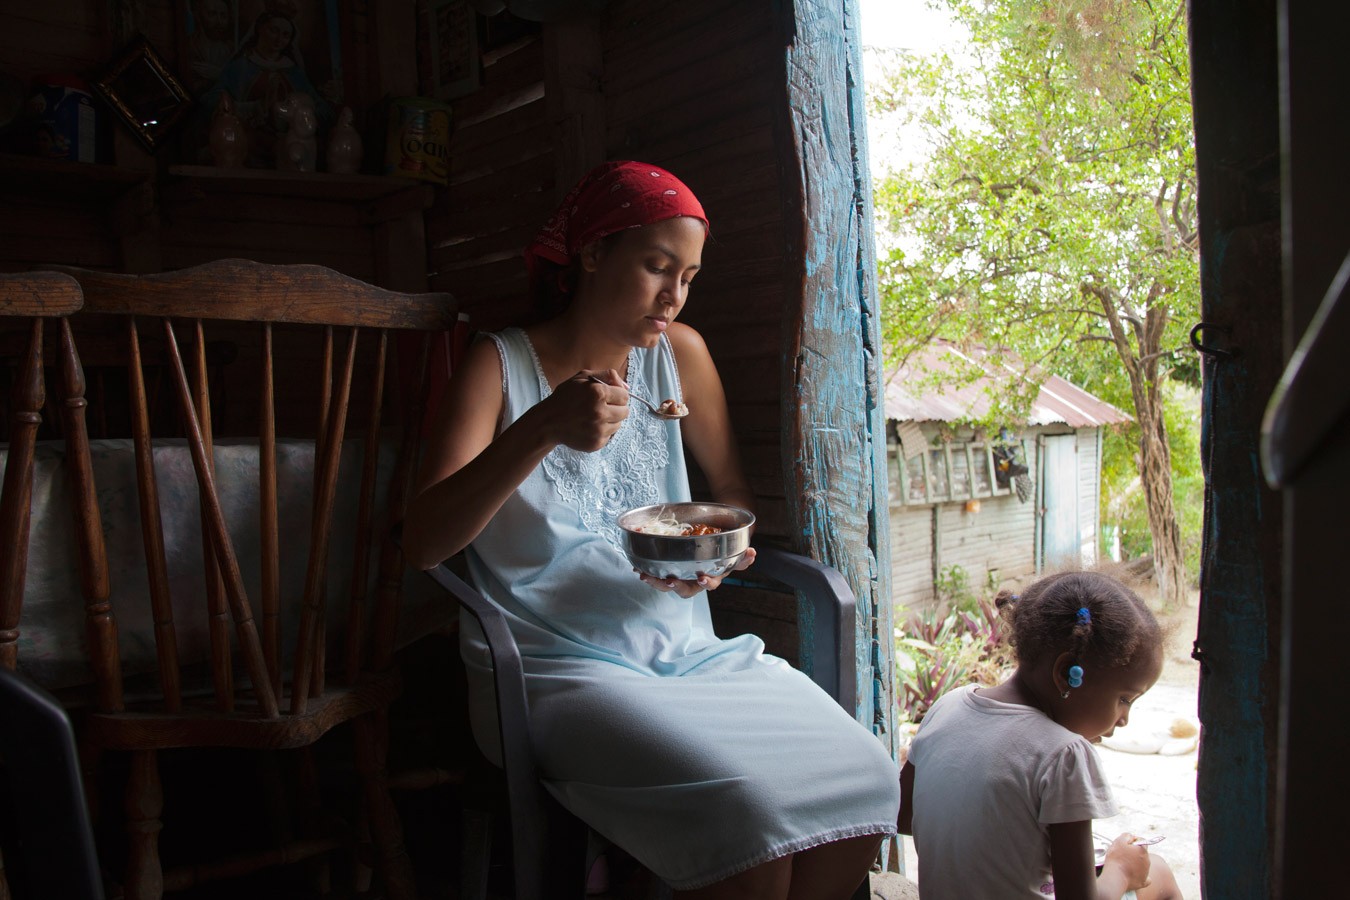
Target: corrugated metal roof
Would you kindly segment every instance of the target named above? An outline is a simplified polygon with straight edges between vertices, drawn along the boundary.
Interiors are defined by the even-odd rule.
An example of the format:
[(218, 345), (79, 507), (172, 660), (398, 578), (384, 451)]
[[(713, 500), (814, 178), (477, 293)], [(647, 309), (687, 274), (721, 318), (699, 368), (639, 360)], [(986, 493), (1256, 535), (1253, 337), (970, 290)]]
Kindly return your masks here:
[[(920, 421), (950, 421), (979, 418), (989, 411), (991, 394), (998, 388), (995, 382), (1021, 378), (1020, 372), (998, 355), (984, 351), (964, 352), (946, 340), (937, 340), (914, 354), (906, 365), (891, 372), (885, 381), (885, 412), (888, 419)], [(1045, 380), (1030, 411), (1027, 425), (1063, 423), (1073, 427), (1090, 427), (1132, 421), (1128, 414), (1060, 377), (1052, 375)], [(968, 383), (936, 387), (931, 384), (931, 373), (960, 373), (964, 367), (977, 374)]]

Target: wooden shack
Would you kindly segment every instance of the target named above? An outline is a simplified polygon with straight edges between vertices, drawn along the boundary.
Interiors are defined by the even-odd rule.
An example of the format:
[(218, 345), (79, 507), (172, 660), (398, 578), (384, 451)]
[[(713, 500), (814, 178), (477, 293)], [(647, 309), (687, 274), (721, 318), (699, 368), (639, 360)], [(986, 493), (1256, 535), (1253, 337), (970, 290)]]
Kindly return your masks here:
[[(1016, 369), (987, 354), (962, 351), (950, 342), (937, 340), (888, 373), (885, 381), (892, 599), (896, 608), (922, 606), (958, 589), (974, 592), (1019, 582), (1048, 569), (1091, 567), (1099, 558), (1102, 428), (1130, 420), (1126, 414), (1057, 375), (1045, 379), (1024, 420), (996, 430), (971, 424), (985, 419), (1000, 382), (1020, 377)], [(954, 366), (964, 366), (967, 374), (954, 384)]]

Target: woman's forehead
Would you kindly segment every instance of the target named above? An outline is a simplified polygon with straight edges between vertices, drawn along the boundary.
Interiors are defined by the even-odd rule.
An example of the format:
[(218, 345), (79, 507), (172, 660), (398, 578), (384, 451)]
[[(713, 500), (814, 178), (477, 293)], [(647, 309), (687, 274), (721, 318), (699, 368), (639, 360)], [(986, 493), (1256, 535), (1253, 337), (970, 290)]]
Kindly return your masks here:
[(622, 239), (631, 246), (662, 251), (673, 256), (693, 254), (696, 258), (701, 252), (705, 237), (705, 230), (702, 221), (691, 217), (675, 217), (646, 225), (624, 230)]

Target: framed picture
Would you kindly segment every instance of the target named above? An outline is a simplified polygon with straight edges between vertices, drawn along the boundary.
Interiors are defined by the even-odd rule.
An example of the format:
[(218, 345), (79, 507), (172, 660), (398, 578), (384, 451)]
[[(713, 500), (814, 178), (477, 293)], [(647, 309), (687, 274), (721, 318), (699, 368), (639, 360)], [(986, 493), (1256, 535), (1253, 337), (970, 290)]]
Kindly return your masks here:
[(189, 156), (204, 161), (208, 125), (223, 93), (228, 93), (249, 135), (249, 166), (268, 167), (274, 163), (274, 147), (285, 125), (279, 121), (278, 105), (295, 91), (310, 95), (319, 121), (321, 142), (345, 105), (357, 106), (351, 98), (345, 60), (351, 55), (349, 30), (341, 0), (177, 0), (181, 13), (180, 69), (200, 98), (190, 141)]
[(467, 0), (429, 0), (427, 28), (430, 63), (430, 93), (436, 99), (449, 100), (472, 92), (479, 87), (481, 65), (479, 56), (477, 15)]
[(123, 51), (93, 83), (94, 88), (151, 153), (161, 146), (164, 139), (183, 119), (191, 108), (192, 99), (148, 41), (141, 37)]

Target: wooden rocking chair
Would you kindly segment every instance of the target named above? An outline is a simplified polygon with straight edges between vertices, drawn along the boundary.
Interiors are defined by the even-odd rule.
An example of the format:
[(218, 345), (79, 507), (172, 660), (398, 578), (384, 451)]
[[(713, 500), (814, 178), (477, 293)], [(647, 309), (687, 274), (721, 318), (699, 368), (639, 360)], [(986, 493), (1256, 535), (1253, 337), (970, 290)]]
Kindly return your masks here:
[[(120, 332), (128, 367), (128, 398), (147, 591), (116, 604), (143, 604), (153, 622), (154, 677), (124, 675), (111, 607), (91, 608), (90, 660), (97, 682), (92, 708), (75, 719), (82, 747), (91, 757), (108, 750), (127, 754), (125, 897), (146, 900), (216, 877), (244, 875), (266, 866), (312, 860), (321, 892), (328, 890), (324, 861), (332, 850), (354, 849), (354, 890), (366, 889), (372, 865), (388, 898), (411, 898), (417, 892), (384, 772), (386, 712), (401, 686), (391, 663), (404, 565), (387, 529), (401, 514), (419, 442), (427, 339), (453, 326), (455, 317), (449, 295), (392, 293), (320, 267), (226, 260), (165, 274), (134, 276), (68, 269), (86, 296), (81, 327), (102, 325)], [(159, 754), (178, 748), (299, 749), (299, 790), (307, 807), (319, 803), (310, 749), (334, 726), (350, 721), (355, 728), (355, 766), (361, 785), (357, 822), (329, 821), (284, 844), (164, 869), (158, 841), (164, 811)], [(190, 460), (200, 510), (202, 569), (193, 598), (178, 595), (165, 550), (183, 529), (166, 526), (160, 498), (166, 462), (161, 455), (174, 448)], [(217, 438), (218, 396), (230, 397), (228, 432), (248, 437), (246, 457), (231, 468), (257, 471), (257, 522), (226, 521), (227, 491), (216, 471), (225, 449)], [(165, 392), (171, 394), (186, 446), (153, 422), (143, 363), (152, 352), (165, 361)], [(227, 377), (212, 385), (206, 361), (209, 334), (239, 347)], [(312, 450), (312, 474), (288, 478), (278, 451), (290, 436), (302, 438), (300, 459)], [(196, 606), (208, 659), (187, 660), (183, 609)], [(391, 338), (401, 329), (422, 333), (413, 368), (396, 368)], [(256, 533), (259, 589), (250, 597), (241, 563), (241, 536), (251, 542)], [(256, 387), (257, 406), (237, 402)], [(91, 506), (80, 514), (96, 521), (100, 510)], [(326, 640), (330, 624), (340, 640)], [(205, 767), (194, 778), (212, 779)]]
[[(0, 274), (0, 317), (26, 320), (26, 333), (15, 355), (18, 361), (12, 374), (12, 390), (7, 411), (4, 477), (0, 500), (0, 670), (15, 670), (27, 557), (35, 449), (47, 396), (44, 350), (49, 321), (59, 322), (61, 369), (66, 395), (77, 399), (62, 408), (68, 428), (79, 432), (83, 411), (78, 382), (80, 370), (67, 318), (83, 306), (79, 285), (68, 276), (47, 272), (29, 273)], [(26, 682), (6, 681), (13, 717), (0, 722), (0, 733), (12, 739), (21, 725), (17, 718), (31, 716), (30, 723), (39, 729), (52, 720), (44, 715), (42, 703)], [(48, 856), (45, 862), (29, 861), (38, 868), (29, 873), (28, 881), (36, 886), (75, 885), (78, 876), (73, 872), (48, 870), (56, 857)], [(10, 897), (4, 866), (0, 860), (0, 897)], [(88, 471), (71, 470), (72, 479), (88, 487)], [(31, 769), (48, 762), (34, 753), (25, 758)], [(52, 754), (53, 743), (39, 752)], [(33, 734), (33, 742), (41, 744), (41, 734)], [(48, 834), (57, 833), (45, 826), (39, 829)]]

